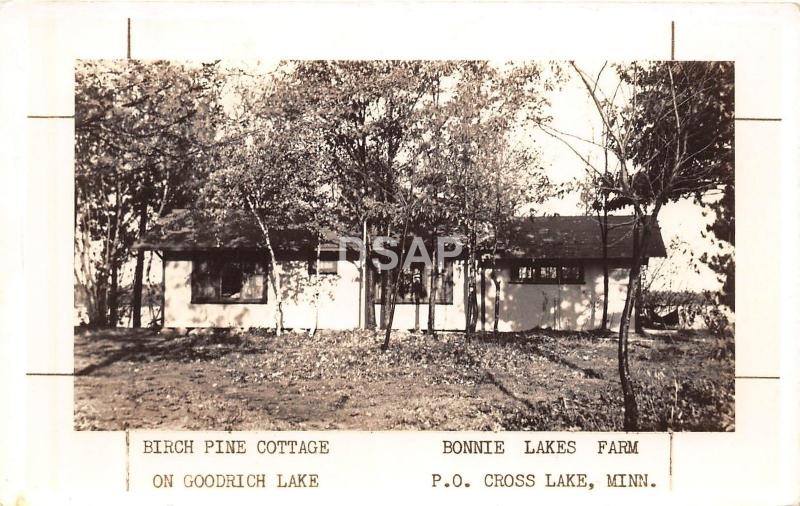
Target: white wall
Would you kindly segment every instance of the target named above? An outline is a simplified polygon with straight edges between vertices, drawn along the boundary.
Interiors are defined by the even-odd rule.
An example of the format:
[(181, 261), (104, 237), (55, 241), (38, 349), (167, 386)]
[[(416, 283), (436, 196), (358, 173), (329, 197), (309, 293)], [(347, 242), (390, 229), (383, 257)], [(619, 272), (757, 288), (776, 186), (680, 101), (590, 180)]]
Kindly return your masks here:
[[(602, 265), (598, 262), (584, 264), (584, 284), (559, 285), (539, 284), (519, 284), (510, 282), (510, 268), (499, 269), (500, 289), (500, 310), (498, 324), (498, 331), (519, 331), (538, 327), (562, 330), (590, 330), (600, 326), (602, 316), (603, 284)], [(618, 328), (626, 294), (628, 269), (610, 269), (609, 284), (609, 329)], [(487, 270), (486, 293), (485, 330), (492, 330), (494, 323), (494, 310), (495, 288)]]
[[(278, 262), (278, 271), (282, 280), (284, 327), (289, 328), (306, 329), (314, 327), (314, 319), (318, 318), (317, 328), (342, 329), (357, 328), (359, 324), (359, 270), (356, 263), (349, 261), (339, 261), (338, 274), (321, 276), (318, 307), (314, 303), (315, 289), (305, 261)], [(191, 282), (192, 262), (188, 260), (169, 260), (165, 261), (165, 327), (275, 327), (276, 299), (272, 287), (268, 285), (268, 302), (264, 304), (191, 304)]]
[[(453, 304), (437, 304), (434, 313), (436, 330), (464, 330), (466, 322), (465, 314), (464, 267), (463, 261), (453, 261)], [(396, 304), (392, 327), (395, 329), (408, 330), (416, 328), (415, 323), (418, 322), (418, 328), (427, 329), (428, 303), (418, 305), (411, 304)], [(375, 304), (376, 319), (380, 324), (381, 304)]]
[[(500, 269), (500, 315), (498, 327), (499, 331), (518, 331), (539, 327), (563, 330), (588, 330), (599, 326), (602, 312), (603, 278), (600, 262), (585, 265), (585, 283), (580, 285), (510, 284), (510, 269)], [(305, 261), (278, 262), (282, 280), (284, 327), (298, 329), (318, 328), (325, 329), (357, 329), (363, 321), (359, 264), (352, 261), (338, 261), (338, 274), (321, 276), (318, 305), (313, 302), (316, 291)], [(268, 289), (268, 302), (264, 304), (191, 304), (191, 260), (165, 260), (166, 327), (275, 327), (275, 298), (271, 285)], [(453, 303), (436, 305), (436, 327), (440, 330), (463, 330), (465, 325), (464, 263), (455, 261), (453, 271)], [(624, 302), (628, 269), (610, 269), (609, 328), (617, 329)], [(392, 327), (398, 329), (427, 328), (428, 305), (397, 304)], [(494, 322), (494, 284), (486, 271), (485, 330), (492, 330)], [(478, 328), (482, 328), (479, 281)], [(381, 304), (375, 304), (376, 319), (380, 320)]]

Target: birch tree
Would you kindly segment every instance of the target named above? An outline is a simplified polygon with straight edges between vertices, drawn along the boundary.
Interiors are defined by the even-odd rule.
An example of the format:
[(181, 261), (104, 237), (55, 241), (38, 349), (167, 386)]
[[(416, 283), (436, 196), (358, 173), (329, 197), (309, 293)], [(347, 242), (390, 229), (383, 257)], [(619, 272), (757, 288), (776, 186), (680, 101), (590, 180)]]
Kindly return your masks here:
[[(308, 121), (308, 127), (319, 135), (323, 157), (335, 195), (335, 221), (340, 232), (351, 235), (356, 231), (366, 230), (365, 253), (365, 319), (368, 327), (376, 327), (373, 286), (378, 273), (373, 266), (372, 239), (378, 235), (388, 236), (402, 228), (404, 212), (409, 208), (398, 200), (403, 190), (399, 184), (411, 166), (415, 148), (411, 133), (419, 105), (431, 86), (431, 77), (424, 62), (412, 61), (305, 61), (287, 63), (287, 77), (295, 105)], [(383, 293), (381, 322), (386, 327), (392, 286), (391, 282)]]
[(628, 91), (626, 99), (620, 103), (612, 94), (605, 94), (597, 79), (573, 63), (572, 67), (590, 99), (599, 118), (607, 132), (616, 167), (611, 177), (602, 179), (609, 187), (612, 205), (632, 207), (634, 214), (632, 250), (627, 291), (620, 324), (618, 346), (618, 366), (624, 401), (624, 428), (635, 431), (638, 427), (638, 407), (629, 365), (628, 338), (634, 296), (637, 290), (643, 261), (660, 212), (664, 205), (683, 198), (698, 198), (721, 192), (722, 185), (731, 180), (733, 168), (733, 65), (728, 62), (653, 62), (642, 64), (616, 65), (614, 69), (621, 85)]
[(235, 105), (227, 112), (228, 120), (223, 137), (218, 141), (213, 168), (203, 192), (201, 200), (203, 205), (218, 209), (232, 208), (246, 211), (256, 223), (260, 231), (268, 269), (268, 283), (275, 301), (275, 327), (277, 336), (283, 333), (285, 290), (282, 286), (276, 246), (277, 234), (293, 230), (309, 232), (318, 239), (320, 235), (328, 198), (323, 171), (317, 162), (317, 139), (311, 130), (304, 128), (303, 119), (292, 105), (292, 96), (282, 84), (279, 76), (262, 76), (241, 81), (231, 80)]
[[(526, 191), (525, 196), (530, 203), (540, 200), (541, 181), (530, 169), (537, 167), (530, 155), (533, 151), (523, 156), (525, 148), (510, 157), (513, 131), (537, 122), (547, 122), (544, 110), (547, 105), (545, 92), (552, 89), (552, 83), (539, 65), (511, 63), (496, 65), (483, 61), (459, 62), (455, 71), (452, 97), (447, 104), (448, 123), (445, 134), (448, 147), (443, 158), (452, 176), (452, 207), (457, 210), (455, 220), (458, 231), (466, 240), (468, 258), (465, 263), (465, 336), (468, 343), (475, 330), (478, 318), (477, 290), (478, 254), (484, 235), (501, 223), (499, 211), (508, 216), (514, 213), (520, 190)], [(528, 156), (526, 163), (516, 165), (507, 163), (516, 157)], [(499, 173), (512, 167), (511, 176), (500, 177)], [(503, 152), (508, 158), (502, 160)], [(498, 185), (501, 180), (506, 184)]]

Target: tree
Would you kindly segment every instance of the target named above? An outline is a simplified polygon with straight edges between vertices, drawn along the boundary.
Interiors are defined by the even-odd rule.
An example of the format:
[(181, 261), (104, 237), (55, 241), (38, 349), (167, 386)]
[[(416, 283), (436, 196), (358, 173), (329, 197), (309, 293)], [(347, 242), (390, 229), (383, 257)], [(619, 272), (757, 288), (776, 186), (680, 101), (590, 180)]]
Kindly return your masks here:
[[(143, 62), (127, 60), (110, 62), (82, 61), (76, 65), (76, 244), (77, 258), (75, 274), (88, 305), (91, 325), (118, 324), (118, 285), (121, 266), (129, 259), (132, 243), (146, 232), (148, 224), (169, 208), (192, 200), (203, 174), (205, 148), (213, 139), (215, 113), (218, 109), (214, 65), (184, 65), (167, 62)], [(136, 260), (132, 309), (134, 326), (141, 325), (140, 314), (144, 252), (138, 252)]]
[(310, 232), (318, 239), (326, 216), (327, 193), (321, 168), (317, 163), (316, 146), (318, 141), (313, 132), (307, 128), (299, 111), (293, 107), (292, 93), (283, 83), (267, 78), (256, 82), (231, 80), (235, 104), (228, 113), (228, 120), (222, 137), (216, 147), (215, 164), (203, 191), (202, 202), (205, 206), (223, 211), (227, 208), (243, 210), (250, 214), (260, 229), (269, 268), (267, 276), (276, 304), (275, 321), (276, 335), (283, 333), (283, 305), (285, 294), (281, 282), (281, 272), (278, 265), (274, 234), (295, 230)]
[(706, 204), (707, 208), (714, 213), (714, 221), (708, 226), (704, 235), (709, 234), (713, 237), (720, 251), (714, 254), (703, 253), (700, 260), (708, 265), (717, 275), (722, 284), (720, 296), (720, 301), (735, 311), (735, 256), (733, 251), (726, 251), (725, 242), (731, 247), (735, 247), (735, 188), (733, 180), (733, 171), (730, 171), (730, 180), (725, 182), (721, 198)]
[[(609, 264), (608, 260), (609, 222), (608, 217), (610, 212), (619, 211), (625, 203), (610, 200), (614, 182), (609, 159), (614, 157), (612, 137), (605, 123), (601, 121), (599, 138), (595, 138), (595, 131), (593, 127), (591, 137), (583, 137), (574, 133), (563, 131), (545, 122), (541, 122), (537, 125), (548, 135), (566, 145), (582, 161), (585, 171), (585, 177), (573, 185), (579, 190), (581, 204), (586, 214), (595, 216), (600, 234), (603, 275), (603, 297), (601, 323), (601, 330), (606, 331), (608, 323), (609, 283)], [(622, 80), (617, 80), (616, 86), (611, 94), (604, 98), (602, 106), (606, 108), (605, 115), (614, 115), (613, 107), (621, 96)], [(601, 67), (589, 93), (597, 93), (602, 75), (609, 65), (606, 61)], [(592, 160), (597, 151), (602, 159), (602, 165)], [(574, 186), (567, 183), (567, 187)]]
[(591, 171), (587, 171), (587, 178), (580, 184), (581, 192), (581, 201), (587, 214), (594, 213), (600, 233), (603, 276), (603, 296), (601, 326), (601, 330), (605, 332), (608, 327), (609, 277), (608, 247), (609, 243), (609, 223), (608, 218), (611, 207), (609, 201), (609, 192), (607, 186), (603, 183), (604, 179), (609, 177), (608, 172), (608, 150), (604, 148), (604, 168), (602, 176)]
[(449, 205), (447, 190), (452, 184), (448, 171), (444, 170), (445, 163), (444, 154), (447, 150), (447, 141), (444, 135), (448, 116), (441, 104), (442, 94), (448, 92), (442, 85), (452, 72), (454, 65), (450, 63), (442, 63), (431, 69), (432, 83), (430, 91), (430, 99), (426, 105), (426, 109), (421, 115), (418, 133), (419, 139), (418, 198), (421, 202), (414, 223), (414, 232), (425, 239), (424, 243), (431, 254), (432, 267), (428, 283), (428, 304), (427, 333), (435, 337), (436, 299), (438, 294), (437, 281), (444, 273), (439, 270), (438, 265), (439, 261), (436, 241), (440, 235), (453, 228), (455, 210)]
[[(287, 78), (293, 99), (293, 106), (302, 111), (309, 128), (318, 133), (321, 143), (322, 164), (328, 168), (335, 201), (333, 208), (338, 230), (350, 235), (357, 230), (365, 230), (365, 318), (367, 327), (375, 327), (373, 282), (378, 274), (373, 263), (372, 238), (378, 235), (389, 236), (403, 226), (406, 212), (411, 212), (410, 201), (400, 202), (401, 196), (409, 194), (408, 187), (401, 187), (403, 179), (408, 184), (410, 171), (415, 165), (414, 157), (418, 151), (411, 134), (422, 98), (430, 91), (432, 76), (424, 62), (412, 61), (306, 61), (287, 64)], [(392, 277), (385, 277), (389, 282), (383, 293), (381, 322), (386, 326), (391, 308)]]
[(533, 150), (514, 152), (508, 147), (512, 141), (511, 137), (532, 123), (546, 121), (543, 111), (547, 103), (542, 92), (551, 88), (551, 82), (544, 77), (541, 66), (533, 64), (508, 64), (496, 66), (484, 61), (459, 62), (456, 68), (451, 97), (445, 106), (449, 119), (444, 132), (448, 148), (442, 152), (443, 166), (451, 174), (452, 188), (449, 203), (454, 212), (456, 229), (466, 240), (468, 258), (465, 264), (466, 292), (465, 330), (467, 343), (477, 324), (477, 280), (478, 262), (477, 253), (483, 238), (493, 230), (496, 237), (506, 218), (514, 215), (521, 201), (535, 202), (540, 197), (541, 179), (531, 178), (538, 167)]
[(490, 277), (494, 286), (494, 296), (493, 333), (496, 337), (499, 330), (500, 310), (500, 278), (497, 265), (498, 251), (502, 244), (506, 244), (511, 238), (511, 219), (519, 215), (525, 206), (529, 215), (535, 215), (536, 206), (554, 195), (558, 191), (551, 183), (542, 169), (538, 151), (531, 147), (511, 146), (506, 143), (498, 148), (488, 167), (491, 179), (488, 195), (488, 204), (493, 207), (490, 212), (488, 226), (490, 239), (482, 241), (484, 249), (491, 246), (491, 270)]
[(697, 198), (718, 191), (733, 171), (733, 65), (729, 62), (654, 62), (645, 64), (617, 65), (615, 69), (619, 81), (615, 90), (626, 89), (628, 93), (625, 100), (619, 100), (618, 91), (604, 95), (598, 79), (593, 78), (572, 62), (572, 67), (591, 100), (601, 122), (608, 133), (617, 164), (611, 178), (602, 180), (610, 184), (611, 205), (632, 207), (634, 211), (633, 244), (627, 292), (620, 324), (618, 347), (619, 371), (625, 409), (624, 426), (626, 430), (636, 430), (638, 426), (638, 410), (628, 362), (628, 335), (634, 295), (637, 290), (643, 260), (660, 211), (665, 204), (689, 196)]

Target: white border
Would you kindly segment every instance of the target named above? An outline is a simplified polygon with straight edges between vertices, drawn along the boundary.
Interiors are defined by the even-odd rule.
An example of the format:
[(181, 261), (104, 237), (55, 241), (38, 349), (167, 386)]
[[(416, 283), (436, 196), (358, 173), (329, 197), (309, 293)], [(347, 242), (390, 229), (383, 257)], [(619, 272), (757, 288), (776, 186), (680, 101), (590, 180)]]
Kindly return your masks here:
[[(737, 335), (737, 376), (779, 376), (781, 380), (738, 379), (736, 434), (675, 434), (672, 439), (672, 493), (662, 491), (590, 496), (486, 493), (475, 488), (467, 494), (443, 496), (429, 489), (425, 474), (417, 483), (394, 480), (437, 458), (437, 446), (421, 444), (436, 433), (410, 435), (421, 448), (406, 463), (388, 459), (380, 490), (373, 481), (356, 490), (320, 489), (320, 493), (300, 493), (283, 499), (318, 502), (322, 498), (399, 499), (401, 493), (438, 501), (583, 500), (672, 502), (679, 498), (723, 504), (786, 504), (800, 502), (798, 418), (797, 270), (798, 231), (797, 69), (799, 10), (793, 5), (671, 5), (471, 3), (344, 3), (202, 4), (11, 4), (0, 8), (2, 177), (3, 275), (1, 320), (2, 404), (12, 416), (0, 417), (0, 501), (11, 504), (20, 496), (32, 503), (103, 502), (103, 496), (129, 501), (198, 502), (196, 497), (120, 494), (118, 474), (122, 433), (73, 433), (71, 377), (25, 377), (26, 372), (61, 372), (72, 369), (71, 328), (63, 329), (64, 316), (57, 307), (45, 314), (26, 307), (26, 290), (36, 270), (46, 266), (59, 276), (48, 280), (56, 301), (71, 299), (71, 221), (71, 185), (71, 119), (30, 119), (36, 115), (69, 116), (73, 113), (72, 63), (75, 58), (125, 58), (127, 18), (132, 18), (131, 47), (133, 58), (207, 59), (212, 58), (431, 58), (492, 57), (538, 59), (590, 58), (629, 59), (669, 59), (671, 21), (676, 23), (675, 56), (680, 59), (734, 59), (737, 66), (737, 117), (781, 118), (781, 122), (737, 122), (737, 181), (747, 178), (753, 186), (737, 185), (737, 215), (758, 214), (758, 226), (769, 230), (740, 229), (738, 254), (752, 259), (738, 269), (760, 269), (774, 286), (738, 287), (775, 302), (770, 313), (765, 304), (751, 317), (765, 324), (751, 327), (768, 331)], [(358, 434), (389, 447), (410, 436), (390, 433)], [(359, 454), (337, 455), (337, 466), (357, 468)], [(240, 500), (273, 501), (275, 496), (236, 496)], [(474, 469), (488, 471), (487, 462), (479, 461)], [(760, 238), (757, 244), (747, 240), (751, 233)], [(26, 319), (35, 312), (43, 322)], [(767, 159), (779, 167), (759, 165)]]

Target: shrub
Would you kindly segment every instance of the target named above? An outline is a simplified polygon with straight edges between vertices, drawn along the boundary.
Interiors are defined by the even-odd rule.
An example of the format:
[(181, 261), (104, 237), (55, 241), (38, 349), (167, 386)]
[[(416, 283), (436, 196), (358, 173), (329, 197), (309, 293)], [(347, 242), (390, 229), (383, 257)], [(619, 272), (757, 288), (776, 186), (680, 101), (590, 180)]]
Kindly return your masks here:
[(720, 383), (704, 380), (689, 379), (681, 381), (673, 380), (672, 384), (657, 383), (639, 385), (637, 392), (642, 430), (707, 431), (732, 431), (734, 427), (734, 382), (732, 377), (730, 380)]

